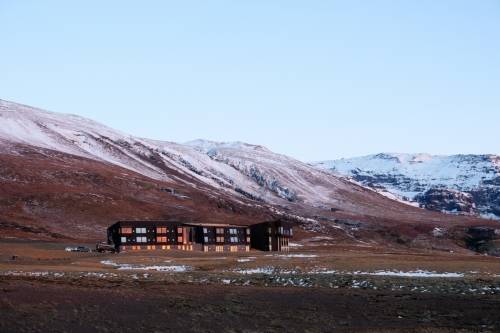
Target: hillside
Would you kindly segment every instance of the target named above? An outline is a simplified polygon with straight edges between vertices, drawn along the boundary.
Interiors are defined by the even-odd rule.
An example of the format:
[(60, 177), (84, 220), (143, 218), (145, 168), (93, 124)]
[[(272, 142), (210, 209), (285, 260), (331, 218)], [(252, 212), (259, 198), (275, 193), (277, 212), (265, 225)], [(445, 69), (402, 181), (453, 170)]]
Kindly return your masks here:
[[(301, 225), (305, 233), (298, 233), (299, 238), (308, 239), (324, 235), (337, 242), (347, 242), (368, 246), (372, 244), (390, 244), (430, 248), (450, 248), (461, 244), (462, 235), (467, 226), (491, 223), (471, 217), (460, 217), (431, 212), (395, 201), (340, 177), (289, 157), (274, 153), (264, 147), (243, 143), (222, 143), (200, 140), (182, 144), (139, 138), (117, 131), (88, 119), (73, 115), (50, 112), (6, 101), (0, 101), (0, 226), (3, 232), (2, 237), (100, 239), (106, 227), (118, 219), (179, 219), (208, 222), (249, 224), (276, 218), (288, 218)], [(435, 234), (435, 228), (442, 230), (438, 238)]]
[(364, 185), (382, 192), (388, 192), (405, 201), (413, 202), (422, 207), (433, 210), (455, 213), (478, 215), (488, 218), (500, 219), (500, 156), (494, 155), (469, 155), (435, 156), (424, 154), (378, 154), (362, 157), (314, 163), (313, 165), (323, 170), (328, 170), (339, 175), (347, 176)]

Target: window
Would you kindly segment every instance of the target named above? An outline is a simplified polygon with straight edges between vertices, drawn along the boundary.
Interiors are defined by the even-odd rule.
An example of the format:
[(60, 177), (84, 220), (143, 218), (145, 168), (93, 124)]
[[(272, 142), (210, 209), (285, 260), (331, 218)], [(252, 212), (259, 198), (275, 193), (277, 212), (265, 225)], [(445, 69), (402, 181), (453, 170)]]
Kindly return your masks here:
[(247, 228), (246, 230), (246, 234), (249, 235), (251, 234), (251, 232), (250, 228)]
[(139, 234), (145, 234), (146, 232), (146, 228), (136, 228), (136, 233)]
[(157, 239), (157, 243), (167, 243), (167, 237), (163, 236), (158, 236)]
[(238, 237), (231, 237), (230, 239), (231, 243), (237, 243), (238, 241)]
[(183, 232), (183, 228), (182, 227), (178, 227), (177, 229), (177, 233), (180, 234), (184, 233)]
[(224, 234), (224, 228), (216, 228), (216, 233), (219, 234)]
[(132, 228), (130, 227), (122, 227), (121, 230), (121, 234), (132, 234)]
[(232, 228), (230, 229), (229, 230), (230, 234), (232, 235), (236, 235), (237, 233), (237, 229)]
[(139, 243), (145, 243), (147, 242), (147, 238), (143, 236), (140, 236), (136, 237), (136, 242)]
[(207, 243), (208, 243), (208, 238), (206, 235), (204, 238), (204, 242)]
[(167, 227), (157, 227), (156, 229), (156, 233), (159, 234), (166, 234), (167, 232)]
[(127, 242), (127, 238), (125, 237), (121, 237), (121, 242), (122, 244)]
[(216, 242), (219, 243), (224, 243), (224, 237), (222, 236), (217, 236), (216, 238)]
[(203, 233), (206, 234), (207, 234), (208, 231), (207, 228), (203, 228)]

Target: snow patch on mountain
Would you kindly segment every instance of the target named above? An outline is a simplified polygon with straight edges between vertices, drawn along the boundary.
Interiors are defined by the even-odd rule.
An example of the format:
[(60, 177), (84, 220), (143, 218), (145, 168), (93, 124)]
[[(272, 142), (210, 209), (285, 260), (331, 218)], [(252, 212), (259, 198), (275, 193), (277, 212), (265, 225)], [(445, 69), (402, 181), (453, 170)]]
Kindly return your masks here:
[(381, 192), (389, 192), (406, 201), (418, 201), (421, 205), (434, 210), (443, 210), (451, 212), (456, 212), (461, 209), (465, 212), (500, 217), (499, 203), (500, 193), (500, 157), (495, 155), (467, 155), (435, 156), (427, 154), (405, 154), (383, 153), (380, 154), (354, 158), (312, 163), (315, 167), (332, 172), (339, 175), (347, 176), (366, 186), (376, 189)]
[(15, 144), (21, 144), (43, 148), (96, 160), (126, 168), (154, 179), (171, 182), (183, 182), (192, 186), (207, 185), (206, 191), (215, 188), (228, 192), (236, 198), (245, 197), (259, 203), (282, 204), (293, 202), (308, 203), (329, 207), (336, 199), (336, 190), (340, 187), (350, 187), (334, 176), (328, 175), (306, 164), (283, 155), (274, 153), (262, 146), (238, 142), (225, 143), (199, 139), (183, 144), (139, 138), (117, 131), (93, 121), (75, 115), (50, 112), (11, 102), (0, 100), (0, 150), (15, 152)]

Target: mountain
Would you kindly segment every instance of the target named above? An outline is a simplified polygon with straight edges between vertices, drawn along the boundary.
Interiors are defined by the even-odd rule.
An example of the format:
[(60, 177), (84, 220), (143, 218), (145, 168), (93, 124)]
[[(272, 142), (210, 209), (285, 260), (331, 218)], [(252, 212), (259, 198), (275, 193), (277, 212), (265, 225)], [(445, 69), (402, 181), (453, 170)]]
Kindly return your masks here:
[(328, 170), (338, 175), (347, 176), (360, 183), (381, 192), (389, 193), (404, 201), (413, 202), (422, 207), (433, 210), (453, 213), (472, 214), (479, 215), (483, 217), (500, 219), (500, 156), (494, 155), (468, 155), (434, 156), (426, 154), (389, 154), (385, 153), (361, 157), (314, 163), (312, 165), (323, 170)]
[[(472, 226), (489, 225), (489, 221), (468, 217), (445, 215), (410, 206), (386, 197), (346, 179), (286, 156), (272, 152), (264, 147), (240, 142), (224, 143), (202, 140), (197, 140), (182, 144), (141, 138), (126, 134), (80, 116), (50, 112), (0, 99), (0, 229), (2, 237), (49, 239), (103, 239), (105, 228), (118, 219), (171, 219), (217, 223), (249, 224), (276, 218), (287, 218), (301, 226), (297, 233), (298, 238), (314, 239), (354, 244), (362, 246), (390, 245), (448, 249), (463, 245), (464, 230)], [(437, 239), (435, 229), (441, 230)]]

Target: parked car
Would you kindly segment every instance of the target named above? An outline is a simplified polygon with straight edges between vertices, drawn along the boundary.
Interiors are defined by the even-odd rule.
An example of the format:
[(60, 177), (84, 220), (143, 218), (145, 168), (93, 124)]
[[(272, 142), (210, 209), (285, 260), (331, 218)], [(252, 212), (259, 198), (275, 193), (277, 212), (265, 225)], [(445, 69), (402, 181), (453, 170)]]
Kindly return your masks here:
[(112, 245), (105, 243), (98, 243), (97, 242), (95, 251), (101, 253), (115, 253), (116, 251), (115, 247)]
[(92, 252), (90, 248), (83, 246), (79, 246), (75, 247), (67, 247), (66, 246), (65, 251), (70, 252)]

